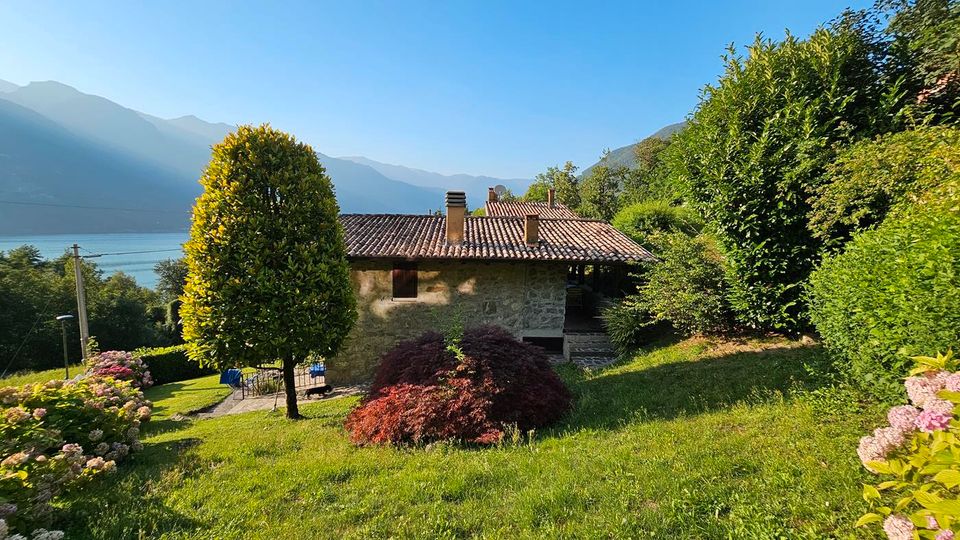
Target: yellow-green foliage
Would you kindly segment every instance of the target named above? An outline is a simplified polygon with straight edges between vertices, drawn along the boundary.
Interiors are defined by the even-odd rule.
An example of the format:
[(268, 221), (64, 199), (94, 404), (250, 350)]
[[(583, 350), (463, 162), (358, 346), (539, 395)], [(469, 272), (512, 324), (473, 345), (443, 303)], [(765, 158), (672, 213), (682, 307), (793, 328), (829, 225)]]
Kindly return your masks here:
[(651, 200), (630, 205), (623, 208), (616, 214), (611, 223), (614, 227), (628, 235), (635, 241), (649, 249), (653, 249), (652, 237), (660, 233), (683, 233), (689, 236), (694, 236), (699, 233), (703, 226), (703, 222), (698, 213), (691, 208), (673, 205), (670, 201)]
[(253, 364), (279, 358), (303, 359), (312, 353), (330, 356), (338, 350), (356, 317), (338, 205), (331, 182), (311, 147), (265, 124), (259, 127), (242, 126), (214, 148), (212, 159), (201, 180), (204, 190), (194, 209), (190, 239), (185, 246), (189, 272), (181, 310), (189, 355), (205, 365)]
[(872, 227), (880, 223), (891, 209), (915, 202), (917, 194), (944, 183), (960, 179), (960, 129), (945, 127), (926, 127), (882, 136), (874, 140), (863, 141), (845, 149), (827, 169), (826, 183), (819, 187), (812, 203), (813, 208), (809, 226), (814, 235), (836, 246), (847, 240), (852, 233)]

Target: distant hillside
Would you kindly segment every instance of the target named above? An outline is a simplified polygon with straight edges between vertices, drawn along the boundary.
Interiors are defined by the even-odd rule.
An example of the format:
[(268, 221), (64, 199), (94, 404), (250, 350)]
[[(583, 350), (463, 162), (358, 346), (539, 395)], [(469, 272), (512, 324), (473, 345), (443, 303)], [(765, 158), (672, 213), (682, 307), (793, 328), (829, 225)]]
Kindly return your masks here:
[(0, 93), (4, 93), (11, 92), (19, 88), (19, 86), (13, 83), (0, 79)]
[(194, 136), (185, 136), (186, 132), (174, 126), (160, 127), (137, 112), (101, 97), (82, 93), (71, 87), (54, 81), (32, 83), (0, 97), (37, 112), (79, 136), (122, 151), (162, 168), (167, 168), (182, 175), (184, 181), (193, 182), (209, 158), (209, 138), (201, 142)]
[(516, 194), (523, 194), (531, 182), (531, 179), (507, 179), (485, 176), (475, 176), (464, 174), (445, 175), (425, 170), (378, 162), (362, 156), (347, 156), (340, 159), (348, 160), (371, 167), (388, 178), (418, 186), (432, 188), (441, 192), (449, 190), (462, 190), (467, 192), (468, 203), (472, 208), (480, 206), (485, 201), (488, 188), (498, 185), (503, 185)]
[(442, 207), (444, 199), (442, 191), (416, 186), (389, 178), (368, 166), (345, 159), (334, 158), (318, 153), (318, 157), (335, 184), (337, 198), (343, 213), (403, 213), (426, 214), (428, 210)]
[[(210, 158), (210, 147), (235, 128), (227, 124), (206, 122), (192, 115), (168, 120), (129, 109), (104, 98), (82, 93), (67, 85), (51, 81), (30, 84), (22, 87), (0, 80), (0, 234), (84, 232), (137, 232), (186, 230), (189, 225), (189, 211), (201, 188), (197, 181)], [(338, 200), (343, 212), (424, 213), (443, 204), (442, 192), (389, 178), (368, 166), (319, 154), (335, 184)], [(109, 210), (105, 208), (131, 208), (139, 211)]]
[[(169, 170), (157, 167), (124, 153), (78, 136), (35, 112), (0, 98), (0, 202), (0, 234), (40, 234), (70, 232), (126, 232), (183, 230), (189, 218), (189, 210), (195, 197), (199, 194), (199, 185), (189, 184)], [(112, 208), (143, 209), (139, 211), (119, 211)]]
[[(606, 160), (602, 160), (582, 170), (581, 175), (586, 176), (593, 168), (602, 163), (612, 166), (621, 166), (629, 168), (633, 168), (635, 164), (634, 151), (636, 143), (630, 145), (618, 148), (609, 152)], [(665, 126), (648, 137), (657, 138), (666, 140), (674, 134), (680, 131), (686, 126), (686, 121)]]

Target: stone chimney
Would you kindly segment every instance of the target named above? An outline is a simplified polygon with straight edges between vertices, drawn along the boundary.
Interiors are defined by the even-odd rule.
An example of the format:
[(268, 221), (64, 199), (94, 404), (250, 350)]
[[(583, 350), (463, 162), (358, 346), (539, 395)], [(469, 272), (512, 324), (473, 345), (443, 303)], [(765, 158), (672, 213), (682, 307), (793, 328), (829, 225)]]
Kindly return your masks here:
[(525, 242), (528, 247), (534, 247), (538, 245), (539, 241), (539, 214), (528, 214), (525, 216), (524, 227), (524, 236)]
[(494, 188), (489, 186), (488, 191), (488, 197), (487, 202), (497, 202), (498, 200), (498, 196)]
[(462, 243), (464, 236), (465, 217), (466, 205), (466, 196), (464, 191), (447, 191), (445, 196), (446, 206), (446, 242), (449, 244), (458, 244)]
[(549, 208), (554, 208), (555, 206), (555, 190), (554, 188), (550, 188), (548, 189), (547, 198), (547, 203)]

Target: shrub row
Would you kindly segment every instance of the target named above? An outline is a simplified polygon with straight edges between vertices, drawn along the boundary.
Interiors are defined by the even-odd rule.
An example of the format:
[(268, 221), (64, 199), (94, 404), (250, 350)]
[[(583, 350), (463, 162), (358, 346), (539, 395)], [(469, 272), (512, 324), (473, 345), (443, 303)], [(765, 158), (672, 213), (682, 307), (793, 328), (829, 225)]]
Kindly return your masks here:
[(603, 318), (612, 341), (622, 355), (646, 343), (672, 326), (675, 330), (688, 335), (729, 331), (734, 326), (733, 313), (727, 301), (724, 260), (712, 237), (705, 235), (691, 237), (681, 233), (655, 235), (659, 260), (649, 265), (642, 277), (644, 281), (637, 294), (627, 296), (622, 302), (604, 311)]
[(191, 360), (187, 355), (185, 345), (178, 345), (162, 348), (140, 349), (134, 353), (143, 361), (153, 378), (155, 384), (163, 384), (191, 379), (216, 373), (215, 369), (207, 367), (201, 367), (198, 362)]

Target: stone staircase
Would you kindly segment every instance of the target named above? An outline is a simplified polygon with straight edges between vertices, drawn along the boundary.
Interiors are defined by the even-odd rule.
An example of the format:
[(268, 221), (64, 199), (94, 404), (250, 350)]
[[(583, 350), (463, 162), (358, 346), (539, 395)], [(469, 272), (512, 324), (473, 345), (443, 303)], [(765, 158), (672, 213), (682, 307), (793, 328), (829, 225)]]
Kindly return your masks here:
[(608, 335), (602, 332), (577, 332), (564, 334), (563, 355), (565, 360), (572, 362), (581, 367), (588, 368), (595, 368), (604, 367), (613, 363), (617, 360), (617, 355)]

